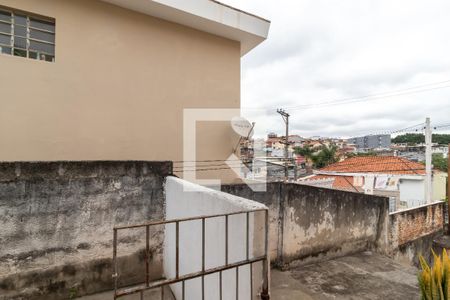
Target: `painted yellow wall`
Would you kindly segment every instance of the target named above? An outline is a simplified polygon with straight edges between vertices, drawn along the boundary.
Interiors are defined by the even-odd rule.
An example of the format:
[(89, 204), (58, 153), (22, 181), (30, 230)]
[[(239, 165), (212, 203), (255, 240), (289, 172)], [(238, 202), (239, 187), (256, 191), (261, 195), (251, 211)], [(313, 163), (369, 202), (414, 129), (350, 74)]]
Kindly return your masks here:
[(435, 171), (433, 175), (433, 199), (434, 201), (445, 200), (446, 198), (447, 177), (447, 174), (443, 172), (439, 171)]
[[(182, 160), (182, 108), (238, 108), (240, 104), (240, 43), (93, 0), (0, 0), (1, 5), (51, 17), (56, 19), (56, 63), (51, 63), (0, 54), (0, 161), (69, 160)], [(230, 156), (234, 143), (228, 124), (216, 123), (212, 127), (214, 131), (202, 129), (209, 134), (204, 139), (200, 133), (197, 148), (202, 150), (200, 159), (221, 159)]]

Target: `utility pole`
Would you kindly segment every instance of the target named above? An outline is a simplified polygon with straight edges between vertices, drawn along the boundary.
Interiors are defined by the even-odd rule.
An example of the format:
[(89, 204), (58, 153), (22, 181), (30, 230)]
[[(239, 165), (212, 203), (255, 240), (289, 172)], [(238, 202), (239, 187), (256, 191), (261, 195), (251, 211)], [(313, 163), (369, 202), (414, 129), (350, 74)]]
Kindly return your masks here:
[(277, 109), (277, 113), (279, 113), (282, 117), (286, 127), (285, 146), (285, 154), (284, 152), (285, 160), (284, 164), (285, 170), (285, 181), (288, 181), (288, 155), (289, 135), (289, 119), (290, 115), (282, 109)]
[(430, 118), (426, 118), (425, 137), (425, 144), (426, 148), (425, 155), (426, 170), (425, 191), (425, 195), (426, 203), (428, 204), (432, 203), (432, 134)]

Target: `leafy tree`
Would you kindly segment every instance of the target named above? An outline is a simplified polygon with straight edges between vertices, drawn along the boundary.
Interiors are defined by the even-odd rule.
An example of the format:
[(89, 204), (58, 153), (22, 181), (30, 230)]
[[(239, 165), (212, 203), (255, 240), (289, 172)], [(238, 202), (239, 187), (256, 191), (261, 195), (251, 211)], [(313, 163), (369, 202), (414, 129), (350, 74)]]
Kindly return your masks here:
[(295, 147), (294, 150), (296, 154), (303, 156), (307, 160), (312, 158), (314, 151), (310, 145), (306, 145), (303, 147)]
[(358, 157), (364, 157), (373, 156), (377, 156), (377, 153), (375, 151), (371, 150), (367, 152), (352, 153), (348, 153), (347, 156), (346, 154), (347, 158)]
[(311, 172), (311, 165), (312, 159), (314, 152), (313, 148), (309, 145), (305, 145), (304, 147), (295, 147), (294, 150), (295, 153), (304, 157), (305, 158), (306, 166), (307, 173)]
[(433, 134), (432, 140), (434, 140), (432, 141), (441, 145), (448, 145), (450, 142), (450, 134)]
[(437, 169), (446, 172), (448, 169), (448, 162), (446, 158), (444, 158), (443, 154), (439, 153), (437, 153), (432, 155), (432, 164), (436, 170)]
[[(406, 143), (411, 145), (416, 144), (424, 143), (425, 142), (425, 138), (424, 134), (412, 133), (406, 133), (408, 134), (400, 135), (392, 139), (393, 144), (394, 143)], [(432, 137), (432, 141), (433, 143), (437, 143), (441, 145), (446, 145), (450, 143), (450, 134), (433, 134)]]
[(314, 168), (322, 168), (327, 166), (338, 161), (337, 154), (337, 145), (333, 145), (327, 146), (323, 144), (319, 150), (314, 150), (310, 145), (306, 145), (303, 147), (296, 147), (294, 150), (296, 154), (302, 155), (305, 159), (308, 166), (308, 162), (312, 162)]
[(407, 133), (408, 134), (400, 135), (392, 139), (392, 142), (395, 143), (402, 143), (413, 144), (424, 143), (425, 141), (425, 137), (423, 134)]
[(330, 164), (337, 162), (336, 151), (337, 153), (337, 148), (334, 144), (328, 147), (324, 145), (318, 153), (313, 155), (312, 158), (313, 164), (314, 162), (314, 167), (318, 168), (322, 168), (327, 166)]

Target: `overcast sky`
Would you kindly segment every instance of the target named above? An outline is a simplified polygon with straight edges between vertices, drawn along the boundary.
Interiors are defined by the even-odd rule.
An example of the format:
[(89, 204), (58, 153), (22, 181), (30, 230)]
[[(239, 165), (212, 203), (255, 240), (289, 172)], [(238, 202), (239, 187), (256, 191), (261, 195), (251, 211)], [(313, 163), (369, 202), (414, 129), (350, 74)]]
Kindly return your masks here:
[[(256, 123), (256, 133), (260, 136), (272, 131), (282, 134), (285, 127), (281, 117), (276, 114), (276, 108), (286, 108), (291, 115), (291, 132), (305, 136), (352, 136), (402, 128), (421, 123), (428, 115), (434, 124), (450, 123), (450, 88), (441, 88), (413, 94), (409, 92), (443, 86), (450, 86), (450, 1), (446, 0), (397, 0), (341, 0), (337, 1), (311, 0), (221, 0), (223, 2), (266, 18), (272, 22), (268, 40), (242, 58), (242, 105), (245, 116)], [(304, 109), (304, 105), (314, 104), (406, 89), (417, 86), (422, 88), (406, 90), (387, 98), (367, 98), (362, 102)], [(303, 106), (302, 109), (288, 109), (296, 106)], [(434, 85), (427, 84), (446, 81), (448, 82)]]

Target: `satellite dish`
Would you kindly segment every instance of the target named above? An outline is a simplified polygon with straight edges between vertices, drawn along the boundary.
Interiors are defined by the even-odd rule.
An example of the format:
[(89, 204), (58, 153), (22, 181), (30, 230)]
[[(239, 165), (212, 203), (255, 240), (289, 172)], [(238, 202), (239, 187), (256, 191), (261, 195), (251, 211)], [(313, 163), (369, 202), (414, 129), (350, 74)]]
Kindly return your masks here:
[(253, 129), (253, 125), (246, 119), (242, 117), (236, 117), (232, 118), (231, 123), (233, 130), (238, 134), (243, 137), (248, 137), (250, 138), (253, 134), (254, 133)]

